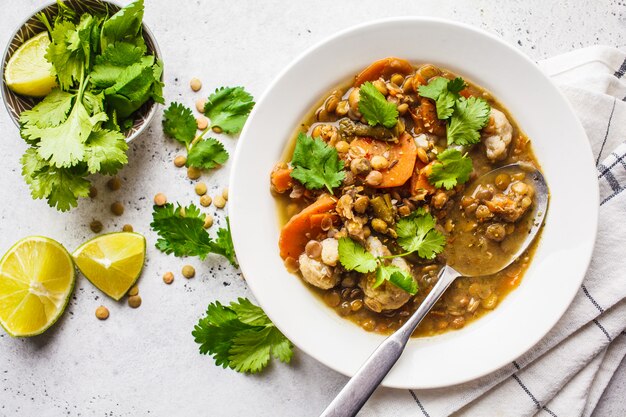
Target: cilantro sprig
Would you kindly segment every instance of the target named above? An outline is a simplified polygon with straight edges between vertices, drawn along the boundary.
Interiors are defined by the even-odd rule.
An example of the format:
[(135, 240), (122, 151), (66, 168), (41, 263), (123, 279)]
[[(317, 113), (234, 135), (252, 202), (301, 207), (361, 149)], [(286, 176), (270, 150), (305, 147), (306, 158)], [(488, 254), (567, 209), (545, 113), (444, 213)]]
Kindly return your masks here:
[(201, 259), (205, 259), (207, 255), (211, 253), (224, 256), (233, 266), (238, 267), (235, 256), (228, 216), (226, 219), (227, 227), (218, 229), (216, 240), (203, 228), (205, 216), (193, 203), (185, 208), (178, 204), (176, 208), (172, 203), (168, 203), (163, 206), (153, 206), (153, 221), (149, 226), (160, 236), (155, 245), (159, 250), (167, 254), (173, 254), (178, 257), (187, 256), (197, 256)]
[(431, 173), (428, 177), (429, 182), (438, 188), (445, 187), (448, 191), (457, 185), (468, 181), (473, 168), (472, 161), (467, 155), (463, 155), (459, 150), (452, 148), (448, 148), (437, 156), (437, 161), (433, 164)]
[(163, 112), (163, 130), (166, 135), (176, 140), (185, 146), (188, 152), (186, 166), (202, 169), (213, 169), (225, 163), (228, 159), (229, 155), (221, 142), (216, 139), (209, 137), (204, 139), (204, 135), (208, 132), (208, 128), (196, 137), (197, 124), (192, 112), (190, 109), (177, 102), (172, 102), (168, 108)]
[(383, 262), (384, 258), (376, 257), (362, 246), (353, 240), (347, 237), (341, 237), (338, 242), (339, 260), (343, 267), (349, 270), (354, 270), (361, 273), (367, 273), (376, 272), (376, 280), (372, 288), (378, 287), (387, 281), (413, 295), (417, 293), (418, 288), (417, 283), (409, 273), (393, 265), (387, 265)]
[(252, 96), (241, 87), (222, 87), (217, 89), (207, 99), (204, 110), (205, 115), (210, 119), (210, 124), (209, 128), (217, 127), (226, 133), (232, 134), (239, 133), (242, 129), (255, 103)]
[(345, 176), (343, 161), (339, 159), (338, 154), (335, 148), (326, 144), (322, 139), (316, 138), (312, 138), (303, 133), (299, 133), (293, 154), (291, 163), (294, 168), (291, 173), (291, 177), (299, 181), (308, 189), (319, 189), (325, 187), (332, 194), (334, 188), (340, 186)]
[(359, 111), (363, 116), (370, 126), (375, 126), (379, 124), (391, 129), (397, 124), (398, 116), (397, 106), (393, 103), (387, 101), (385, 97), (369, 80), (361, 85), (359, 93)]
[(215, 364), (224, 368), (228, 367), (238, 372), (247, 373), (257, 373), (263, 370), (268, 364), (272, 356), (285, 363), (289, 363), (293, 355), (293, 345), (272, 323), (261, 308), (251, 303), (248, 299), (239, 298), (237, 302), (231, 302), (228, 307), (218, 302), (209, 304), (205, 317), (201, 318), (192, 332), (195, 342), (199, 344), (200, 353), (212, 355)]
[(448, 120), (447, 135), (448, 144), (466, 145), (478, 143), (480, 139), (480, 131), (486, 124), (489, 118), (490, 110), (489, 104), (484, 100), (476, 97), (464, 98), (459, 93), (465, 86), (464, 80), (458, 77), (453, 80), (449, 80), (443, 77), (432, 78), (427, 85), (420, 86), (418, 91), (421, 96), (435, 100), (438, 118), (442, 120)]
[(387, 265), (385, 261), (393, 258), (406, 256), (416, 252), (421, 258), (432, 259), (438, 254), (442, 252), (446, 243), (445, 236), (435, 229), (435, 219), (423, 209), (418, 209), (410, 215), (399, 220), (396, 224), (395, 230), (398, 236), (397, 243), (407, 252), (386, 256), (376, 257), (357, 242), (347, 237), (340, 238), (338, 243), (339, 261), (346, 270), (353, 270), (362, 273), (376, 273), (376, 281), (372, 287), (376, 288), (387, 281), (413, 295), (417, 292), (418, 288), (416, 282), (410, 274), (393, 264)]

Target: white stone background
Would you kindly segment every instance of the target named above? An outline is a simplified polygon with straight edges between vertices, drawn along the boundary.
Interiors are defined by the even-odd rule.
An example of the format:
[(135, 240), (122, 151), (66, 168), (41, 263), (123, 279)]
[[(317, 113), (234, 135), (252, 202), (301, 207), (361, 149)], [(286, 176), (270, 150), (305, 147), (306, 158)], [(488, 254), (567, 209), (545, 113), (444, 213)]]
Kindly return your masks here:
[[(171, 161), (182, 149), (162, 135), (159, 115), (145, 134), (130, 145), (128, 166), (121, 172), (122, 189), (114, 193), (105, 188), (106, 177), (92, 178), (100, 193), (93, 201), (82, 199), (78, 209), (59, 214), (42, 200), (33, 201), (21, 176), (19, 158), (26, 147), (4, 109), (0, 113), (0, 254), (7, 250), (18, 238), (33, 234), (50, 236), (62, 242), (70, 251), (93, 235), (88, 225), (94, 218), (103, 221), (105, 232), (118, 230), (127, 222), (148, 238), (148, 258), (139, 285), (143, 303), (137, 311), (106, 298), (83, 277), (78, 278), (75, 293), (63, 317), (44, 335), (30, 339), (14, 339), (0, 333), (0, 416), (143, 416), (316, 416), (346, 379), (297, 350), (292, 365), (273, 364), (259, 376), (246, 376), (214, 366), (212, 359), (199, 354), (190, 332), (209, 302), (251, 295), (240, 274), (221, 259), (211, 257), (203, 263), (196, 259), (183, 260), (161, 254), (154, 248), (155, 236), (149, 229), (153, 195), (164, 191), (171, 201), (198, 202), (191, 183)], [(623, 0), (410, 1), (373, 1), (223, 0), (199, 1), (146, 0), (146, 22), (156, 35), (165, 59), (166, 101), (179, 100), (192, 107), (194, 100), (223, 85), (243, 85), (258, 98), (276, 74), (303, 50), (341, 29), (377, 18), (410, 15), (438, 16), (469, 23), (497, 34), (536, 60), (593, 44), (626, 47), (626, 7)], [(0, 45), (5, 45), (16, 26), (42, 2), (33, 0), (0, 0)], [(597, 417), (625, 415), (626, 367), (624, 362), (596, 412)], [(212, 195), (227, 184), (228, 165), (203, 177)], [(100, 322), (94, 317), (94, 310), (102, 303), (112, 311), (109, 320)], [(187, 83), (193, 75), (202, 79), (205, 85), (200, 94), (192, 94)], [(181, 266), (188, 262), (196, 267), (197, 277), (188, 281), (180, 275)], [(127, 207), (123, 217), (114, 217), (109, 210), (110, 203), (119, 200)], [(161, 275), (171, 269), (177, 276), (171, 287), (162, 282)], [(235, 150), (237, 138), (222, 137), (228, 149)]]

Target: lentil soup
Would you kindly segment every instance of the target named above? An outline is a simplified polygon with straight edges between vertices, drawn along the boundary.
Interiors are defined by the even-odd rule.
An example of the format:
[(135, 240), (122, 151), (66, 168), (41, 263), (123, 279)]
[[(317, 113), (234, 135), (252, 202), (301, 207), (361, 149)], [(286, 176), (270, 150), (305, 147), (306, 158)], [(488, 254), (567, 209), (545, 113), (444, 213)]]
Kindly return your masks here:
[[(399, 328), (422, 302), (436, 282), (438, 272), (446, 263), (470, 265), (490, 274), (489, 265), (511, 257), (530, 226), (534, 190), (523, 172), (508, 172), (482, 177), (485, 173), (517, 161), (540, 169), (529, 140), (503, 106), (485, 90), (444, 69), (428, 64), (414, 65), (400, 58), (386, 58), (373, 63), (354, 78), (324, 96), (303, 119), (271, 174), (270, 182), (282, 227), (279, 248), (287, 270), (297, 275), (331, 308), (368, 331), (387, 334)], [(418, 327), (413, 336), (430, 336), (461, 328), (497, 307), (504, 297), (519, 285), (537, 246), (538, 238), (522, 256), (502, 271), (491, 275), (458, 278)]]

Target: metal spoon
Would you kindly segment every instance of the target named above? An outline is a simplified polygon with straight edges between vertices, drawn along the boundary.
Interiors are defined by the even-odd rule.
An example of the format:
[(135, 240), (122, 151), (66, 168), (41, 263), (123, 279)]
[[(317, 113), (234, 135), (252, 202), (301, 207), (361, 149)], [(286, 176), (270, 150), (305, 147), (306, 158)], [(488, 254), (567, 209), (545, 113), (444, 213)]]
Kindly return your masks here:
[(400, 357), (411, 335), (423, 319), (455, 279), (461, 276), (479, 276), (492, 274), (505, 268), (521, 256), (533, 241), (543, 224), (548, 205), (549, 195), (548, 187), (542, 174), (536, 168), (519, 163), (505, 166), (489, 172), (476, 181), (479, 181), (488, 175), (496, 175), (503, 172), (522, 171), (526, 172), (526, 179), (535, 188), (534, 202), (532, 211), (527, 214), (532, 221), (525, 239), (519, 245), (513, 256), (496, 267), (491, 267), (489, 271), (480, 271), (480, 265), (476, 268), (465, 266), (453, 268), (449, 265), (444, 266), (439, 273), (437, 282), (423, 302), (403, 326), (390, 336), (378, 347), (322, 413), (319, 417), (351, 417), (356, 415)]

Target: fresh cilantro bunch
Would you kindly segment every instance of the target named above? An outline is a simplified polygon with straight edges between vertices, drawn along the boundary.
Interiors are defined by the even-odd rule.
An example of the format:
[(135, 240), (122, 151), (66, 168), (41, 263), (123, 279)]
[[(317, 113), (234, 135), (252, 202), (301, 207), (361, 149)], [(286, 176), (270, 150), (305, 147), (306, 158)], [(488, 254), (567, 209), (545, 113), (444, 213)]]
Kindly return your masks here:
[(205, 317), (201, 318), (192, 332), (195, 342), (200, 345), (199, 349), (201, 354), (211, 354), (217, 366), (228, 367), (238, 372), (247, 373), (257, 373), (264, 369), (270, 361), (271, 356), (285, 363), (289, 363), (293, 354), (293, 345), (272, 323), (261, 308), (251, 303), (248, 299), (239, 298), (237, 302), (232, 302), (229, 306), (225, 306), (218, 302), (209, 304)]
[(380, 124), (387, 128), (392, 128), (397, 124), (398, 116), (397, 106), (393, 103), (387, 101), (385, 97), (369, 80), (361, 85), (359, 93), (359, 111), (363, 116), (370, 126), (374, 126)]
[(164, 111), (163, 118), (163, 132), (185, 146), (188, 152), (186, 166), (202, 169), (212, 169), (224, 163), (228, 160), (229, 156), (222, 143), (213, 138), (204, 138), (204, 134), (208, 131), (208, 127), (196, 139), (197, 122), (191, 110), (179, 103), (172, 102), (168, 108)]
[(431, 173), (428, 178), (429, 182), (438, 188), (445, 187), (448, 191), (457, 185), (468, 181), (473, 168), (472, 161), (467, 155), (463, 155), (459, 150), (452, 148), (448, 148), (437, 156), (437, 161), (433, 164)]
[(393, 264), (385, 265), (385, 260), (417, 253), (421, 258), (432, 259), (439, 253), (443, 251), (446, 241), (444, 235), (435, 229), (435, 219), (423, 209), (418, 209), (410, 215), (399, 220), (396, 225), (395, 230), (398, 236), (397, 242), (406, 252), (383, 257), (376, 257), (359, 244), (351, 239), (346, 237), (339, 239), (339, 261), (345, 269), (365, 273), (376, 272), (376, 280), (372, 288), (376, 288), (387, 281), (413, 295), (418, 291), (417, 284), (411, 275)]
[(315, 139), (303, 133), (299, 133), (293, 154), (291, 163), (294, 168), (291, 174), (292, 178), (298, 180), (308, 189), (319, 189), (325, 187), (332, 194), (332, 190), (340, 185), (345, 177), (344, 164), (339, 158), (337, 151), (334, 147), (328, 145), (320, 138)]
[(30, 110), (22, 112), (20, 119), (20, 134), (30, 146), (21, 159), (23, 175), (30, 188), (33, 198), (45, 198), (50, 206), (65, 211), (77, 205), (77, 198), (88, 196), (90, 184), (86, 175), (98, 173), (113, 175), (127, 162), (127, 146), (123, 132), (132, 125), (132, 114), (150, 99), (163, 103), (161, 78), (162, 63), (146, 53), (147, 49), (141, 33), (141, 23), (143, 16), (143, 0), (138, 0), (111, 16), (98, 16), (87, 13), (80, 15), (59, 1), (59, 13), (52, 24), (43, 13), (38, 16), (48, 30), (51, 41), (45, 57), (52, 64), (59, 86)]
[(169, 203), (162, 206), (153, 206), (153, 220), (150, 227), (160, 236), (155, 245), (159, 250), (167, 254), (173, 253), (176, 257), (187, 256), (197, 256), (204, 260), (208, 254), (212, 253), (224, 256), (233, 266), (238, 267), (232, 241), (229, 219), (226, 217), (227, 227), (217, 230), (217, 238), (212, 238), (204, 228), (205, 215), (193, 204), (183, 207)]
[(232, 134), (239, 133), (242, 129), (255, 103), (252, 96), (241, 87), (222, 87), (215, 90), (215, 92), (209, 96), (205, 104), (204, 113), (210, 120), (209, 128), (217, 127), (227, 134)]
[(460, 95), (460, 91), (466, 86), (462, 78), (458, 77), (452, 81), (442, 77), (433, 78), (427, 85), (420, 86), (418, 90), (420, 95), (435, 100), (438, 118), (442, 120), (448, 120), (447, 135), (448, 144), (466, 145), (478, 143), (480, 139), (480, 131), (488, 122), (490, 111), (490, 106), (486, 101), (475, 97), (465, 98)]

